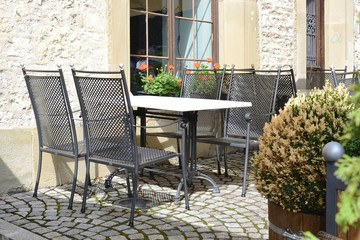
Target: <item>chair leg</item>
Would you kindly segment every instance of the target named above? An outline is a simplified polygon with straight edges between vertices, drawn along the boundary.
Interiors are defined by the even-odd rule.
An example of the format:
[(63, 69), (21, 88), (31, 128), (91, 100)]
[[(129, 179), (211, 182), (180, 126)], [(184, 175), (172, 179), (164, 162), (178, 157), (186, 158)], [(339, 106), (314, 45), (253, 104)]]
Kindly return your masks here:
[(245, 197), (246, 193), (246, 184), (247, 172), (248, 162), (248, 158), (249, 148), (246, 148), (245, 159), (244, 167), (243, 180), (242, 194), (240, 195), (243, 197)]
[(126, 180), (128, 193), (128, 197), (130, 198), (132, 197), (132, 193), (130, 185), (129, 174), (128, 170), (126, 168), (125, 170)]
[(137, 171), (133, 171), (132, 173), (133, 187), (133, 195), (131, 205), (131, 210), (129, 224), (130, 227), (134, 227), (134, 221), (135, 209), (137, 198), (137, 189), (138, 173)]
[[(90, 173), (89, 176), (87, 177), (89, 181), (89, 186), (93, 186), (92, 185), (90, 177)], [(85, 161), (85, 166), (87, 169), (87, 161)], [(90, 172), (90, 170), (88, 171)], [(89, 165), (89, 167), (90, 167), (90, 166)]]
[(222, 147), (221, 146), (219, 151), (219, 145), (216, 145), (216, 151), (217, 163), (218, 171), (218, 175), (221, 175), (221, 151)]
[(90, 180), (89, 172), (90, 164), (90, 163), (87, 159), (86, 161), (86, 172), (85, 183), (83, 197), (81, 212), (84, 213), (85, 211), (86, 204), (87, 192)]
[(37, 197), (38, 186), (39, 184), (41, 172), (42, 164), (42, 152), (39, 148), (39, 154), (38, 169), (36, 182), (34, 190), (33, 197)]
[(226, 147), (224, 147), (224, 163), (225, 173), (225, 177), (226, 177), (230, 176), (228, 175), (228, 171), (227, 158)]
[(73, 183), (72, 190), (70, 198), (70, 200), (69, 204), (68, 209), (71, 210), (73, 206), (73, 201), (76, 188), (77, 177), (78, 169), (78, 158), (76, 155), (75, 160), (74, 172)]
[[(177, 151), (180, 155), (181, 152), (180, 147), (180, 141), (178, 137), (177, 140)], [(179, 161), (179, 169), (182, 169), (182, 165), (181, 156), (178, 157)]]
[(246, 182), (247, 174), (248, 160), (250, 144), (250, 133), (250, 121), (247, 120), (247, 133), (246, 140), (245, 157), (244, 169), (243, 178), (243, 185), (241, 197), (245, 197), (246, 191)]

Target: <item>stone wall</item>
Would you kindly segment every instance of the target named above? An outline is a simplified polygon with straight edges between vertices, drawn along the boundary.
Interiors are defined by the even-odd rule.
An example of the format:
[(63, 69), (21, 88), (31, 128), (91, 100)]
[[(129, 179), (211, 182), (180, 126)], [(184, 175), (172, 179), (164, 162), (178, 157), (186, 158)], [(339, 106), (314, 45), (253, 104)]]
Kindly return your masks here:
[(280, 1), (266, 0), (257, 0), (258, 8), (258, 43), (259, 65), (260, 69), (273, 69), (279, 67), (277, 66), (290, 65), (295, 66), (296, 62), (297, 43), (296, 42), (296, 11), (295, 0), (284, 0)]
[(26, 68), (34, 68), (57, 69), (57, 64), (61, 64), (69, 87), (70, 97), (74, 100), (75, 94), (69, 64), (73, 62), (76, 68), (101, 69), (108, 70), (107, 23), (107, 3), (99, 0), (65, 0), (57, 1), (35, 0), (7, 0), (1, 2), (0, 7), (0, 122), (0, 128), (27, 127), (34, 127), (35, 123), (25, 84), (20, 67), (20, 63), (24, 63)]
[[(20, 65), (23, 62), (28, 69), (57, 69), (57, 64), (61, 64), (63, 69), (73, 109), (78, 109), (76, 95), (69, 64), (73, 63), (77, 69), (101, 69), (108, 70), (108, 8), (107, 2), (99, 0), (62, 0), (58, 1), (40, 0), (8, 0), (1, 1), (0, 8), (0, 184), (0, 193), (24, 191), (32, 189), (37, 170), (38, 156), (37, 134), (34, 117)], [(45, 153), (40, 186), (52, 186), (72, 182), (74, 161), (65, 158), (55, 157)], [(83, 180), (85, 167), (80, 167), (79, 172), (79, 180)], [(93, 166), (92, 171), (100, 172), (99, 168)], [(82, 160), (80, 165), (85, 166)]]

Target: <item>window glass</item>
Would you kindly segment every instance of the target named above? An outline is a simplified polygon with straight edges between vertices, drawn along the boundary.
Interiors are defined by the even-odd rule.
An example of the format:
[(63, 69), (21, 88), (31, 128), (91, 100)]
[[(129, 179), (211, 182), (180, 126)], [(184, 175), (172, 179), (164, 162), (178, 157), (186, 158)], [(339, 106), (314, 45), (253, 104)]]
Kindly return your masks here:
[[(134, 89), (142, 86), (141, 77), (148, 74), (156, 76), (161, 68), (167, 66), (171, 65), (175, 66), (175, 72), (176, 76), (181, 77), (185, 66), (189, 69), (194, 69), (194, 63), (200, 63), (205, 64), (209, 69), (212, 65), (205, 60), (208, 58), (213, 58), (213, 43), (214, 16), (212, 16), (214, 4), (214, 0), (130, 0), (130, 45), (131, 89), (132, 93), (136, 94), (136, 89)], [(148, 66), (140, 71), (139, 67), (143, 64)]]
[(149, 55), (158, 56), (168, 56), (168, 24), (167, 17), (150, 14), (149, 13), (149, 18), (148, 22), (149, 26), (149, 46), (148, 53)]
[(211, 21), (211, 12), (212, 7), (211, 4), (211, 0), (194, 0), (195, 4), (195, 9), (194, 13), (195, 15), (195, 19), (199, 20), (210, 21)]
[(190, 18), (193, 18), (193, 9), (192, 1), (186, 0), (175, 0), (175, 16)]
[(156, 76), (157, 76), (161, 69), (161, 68), (165, 68), (165, 65), (168, 65), (168, 61), (167, 59), (149, 58), (149, 75)]
[(135, 1), (130, 1), (130, 8), (133, 9), (145, 11), (146, 9), (146, 0), (137, 0)]
[(130, 45), (130, 53), (133, 54), (138, 54), (139, 49), (146, 49), (146, 14), (134, 11), (130, 11), (130, 40), (131, 38)]
[(192, 58), (194, 57), (193, 50), (193, 22), (188, 20), (180, 19), (176, 19), (175, 22), (175, 39), (176, 57), (181, 58)]
[(138, 57), (131, 57), (130, 60), (130, 68), (131, 74), (130, 78), (131, 88), (130, 88), (133, 93), (137, 93), (137, 91), (141, 91), (142, 89), (142, 83), (141, 79), (143, 75), (144, 77), (146, 73), (146, 70), (140, 70), (141, 68), (139, 67), (143, 64), (146, 64), (146, 58)]
[(166, 14), (168, 13), (167, 6), (167, 0), (153, 0), (149, 1), (149, 11), (161, 14)]
[(195, 58), (198, 59), (205, 59), (210, 57), (211, 59), (212, 53), (212, 34), (211, 36), (212, 30), (212, 24), (203, 22), (196, 22), (195, 27), (196, 25), (195, 36)]

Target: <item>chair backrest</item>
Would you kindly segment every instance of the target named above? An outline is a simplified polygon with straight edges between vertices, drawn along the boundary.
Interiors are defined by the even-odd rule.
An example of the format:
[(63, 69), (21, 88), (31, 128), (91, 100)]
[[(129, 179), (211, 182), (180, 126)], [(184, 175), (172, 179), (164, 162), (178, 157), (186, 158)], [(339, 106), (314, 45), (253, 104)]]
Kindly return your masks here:
[(214, 99), (219, 99), (219, 95), (220, 87), (222, 82), (224, 71), (215, 69), (211, 70), (195, 69), (187, 69), (185, 66), (184, 71), (184, 76), (181, 90), (180, 97), (191, 98)]
[(228, 100), (237, 101), (245, 101), (253, 103), (251, 108), (245, 108), (227, 109), (225, 116), (225, 131), (224, 137), (231, 136), (245, 137), (247, 132), (247, 124), (245, 120), (245, 113), (251, 113), (252, 119), (250, 129), (250, 138), (259, 138), (263, 133), (263, 128), (266, 122), (270, 122), (271, 115), (275, 113), (276, 100), (279, 81), (281, 74), (281, 69), (277, 70), (263, 70), (241, 71), (240, 72), (233, 68), (232, 70), (229, 88)]
[(290, 66), (288, 70), (284, 70), (283, 66), (280, 72), (278, 87), (276, 97), (277, 95), (277, 97), (275, 105), (275, 109), (276, 113), (279, 113), (279, 110), (283, 108), (288, 101), (292, 96), (296, 97), (297, 93), (294, 74), (292, 67)]
[(87, 146), (87, 153), (90, 160), (105, 158), (105, 162), (121, 163), (136, 167), (137, 163), (136, 135), (134, 127), (134, 119), (123, 67), (118, 72), (99, 72), (75, 70), (72, 65), (72, 71), (81, 109), (84, 127), (84, 135)]
[[(333, 75), (331, 67), (329, 69), (325, 69), (313, 68), (310, 69), (308, 78), (309, 80), (309, 88), (312, 89), (316, 87), (318, 89), (323, 87), (325, 83), (325, 81), (329, 81), (334, 89), (335, 86), (336, 88), (336, 83)], [(347, 69), (347, 67), (346, 65), (344, 69), (336, 69), (336, 72), (339, 73), (346, 73)]]
[(58, 70), (36, 70), (26, 69), (22, 66), (23, 73), (35, 116), (39, 140), (39, 147), (44, 147), (57, 150), (69, 151), (77, 155), (77, 144), (75, 126), (69, 100), (67, 92), (61, 67), (59, 66)]
[[(221, 95), (220, 87), (221, 87), (224, 75), (225, 75), (225, 66), (223, 70), (219, 69), (210, 70), (190, 69), (184, 68), (184, 76), (181, 90), (180, 97), (189, 98), (214, 99), (220, 99)], [(215, 135), (216, 130), (218, 125), (218, 116), (217, 111), (201, 111), (198, 113), (197, 130), (199, 132), (207, 132)]]
[(335, 70), (333, 66), (330, 67), (335, 84), (334, 88), (335, 87), (336, 87), (341, 83), (343, 83), (346, 87), (350, 87), (351, 85), (358, 84), (360, 83), (359, 77), (359, 73), (354, 67), (354, 71), (350, 72), (344, 72), (336, 70)]

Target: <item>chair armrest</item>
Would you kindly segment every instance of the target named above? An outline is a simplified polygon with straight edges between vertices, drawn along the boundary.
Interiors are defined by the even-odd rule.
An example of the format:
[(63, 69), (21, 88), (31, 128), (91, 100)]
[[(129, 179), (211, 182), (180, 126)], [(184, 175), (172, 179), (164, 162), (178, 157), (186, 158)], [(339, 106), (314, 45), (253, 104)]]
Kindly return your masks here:
[(160, 128), (172, 125), (180, 122), (179, 118), (178, 120), (175, 120), (165, 124), (157, 126), (146, 126), (134, 125), (134, 127), (141, 128)]
[(252, 116), (271, 116), (277, 114), (274, 112), (267, 113), (265, 114), (261, 114), (253, 113), (247, 112), (249, 113), (246, 113), (244, 117), (245, 117), (246, 122), (250, 122), (252, 120)]

